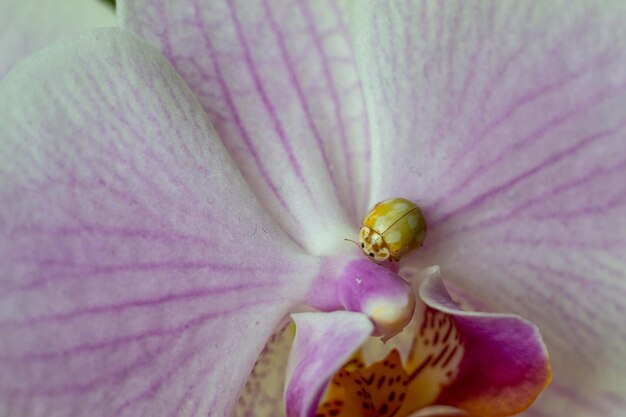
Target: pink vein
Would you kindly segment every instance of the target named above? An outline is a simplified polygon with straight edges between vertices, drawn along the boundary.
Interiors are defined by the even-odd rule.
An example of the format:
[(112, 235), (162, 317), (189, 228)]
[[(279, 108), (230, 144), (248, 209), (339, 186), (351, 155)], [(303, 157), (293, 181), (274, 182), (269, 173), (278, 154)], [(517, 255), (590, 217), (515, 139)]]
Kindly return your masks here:
[(181, 302), (204, 298), (216, 295), (222, 295), (233, 292), (249, 289), (259, 289), (273, 287), (277, 286), (275, 282), (255, 282), (235, 285), (193, 289), (185, 292), (170, 294), (157, 298), (133, 300), (126, 302), (91, 307), (68, 312), (39, 317), (22, 321), (0, 321), (0, 330), (12, 329), (37, 325), (58, 321), (64, 321), (92, 315), (109, 314), (118, 313), (124, 310), (141, 307), (152, 307), (170, 303)]
[(258, 93), (268, 113), (274, 124), (274, 128), (283, 147), (296, 176), (303, 185), (309, 197), (313, 201), (317, 201), (313, 197), (292, 148), (274, 107), (268, 96), (262, 81), (261, 80), (251, 55), (250, 49), (235, 10), (233, 0), (229, 0), (228, 5), (230, 14), (237, 36), (239, 42), (243, 49), (245, 63), (248, 70), (253, 79), (257, 93)]
[[(316, 35), (314, 21), (308, 3), (298, 3), (303, 14), (307, 22), (307, 27), (311, 37), (313, 38), (315, 48), (319, 55), (325, 80), (329, 91), (333, 108), (339, 131), (340, 141), (344, 153), (345, 161), (344, 167), (348, 186), (348, 191), (350, 198), (350, 212), (355, 215), (356, 206), (351, 165), (350, 150), (349, 144), (346, 133), (343, 116), (338, 94), (333, 81), (327, 58), (319, 37)], [(342, 35), (344, 30), (341, 30)]]
[[(289, 78), (291, 83), (295, 89), (301, 109), (304, 113), (307, 123), (308, 128), (312, 133), (315, 139), (317, 147), (321, 154), (327, 173), (331, 180), (336, 195), (339, 196), (340, 192), (334, 175), (332, 175), (331, 164), (320, 133), (314, 121), (309, 107), (304, 94), (303, 89), (295, 72), (294, 64), (290, 59), (285, 43), (284, 36), (273, 17), (267, 0), (263, 0), (263, 5), (270, 27), (275, 36), (281, 55), (281, 57), (289, 74)], [(312, 32), (311, 36), (315, 39), (316, 45), (320, 41)], [(282, 138), (284, 134), (281, 129), (279, 132)], [(264, 94), (264, 102), (267, 100)], [(336, 109), (336, 103), (333, 103)], [(270, 109), (272, 113), (274, 109)], [(295, 160), (295, 156), (292, 158)]]
[[(538, 165), (516, 177), (477, 196), (469, 202), (445, 214), (441, 217), (433, 222), (433, 226), (447, 221), (459, 214), (477, 208), (488, 199), (537, 172), (559, 161), (569, 155), (577, 152), (579, 148), (583, 147), (589, 142), (594, 142), (599, 139), (617, 131), (618, 129), (607, 131), (590, 136), (579, 143), (563, 152), (560, 152)], [(514, 145), (500, 153), (494, 160), (487, 162), (480, 167), (462, 183), (467, 185), (471, 180), (482, 174), (498, 163), (502, 162), (504, 156), (508, 154), (513, 154), (513, 151), (523, 146), (536, 141), (547, 134), (551, 130), (558, 126), (566, 123), (574, 117), (585, 112), (586, 108), (592, 106), (597, 103), (605, 100), (610, 96), (618, 93), (614, 91), (602, 93), (595, 97), (588, 103), (580, 104), (570, 111), (566, 113), (557, 116)]]
[(253, 158), (259, 172), (279, 203), (286, 211), (292, 219), (298, 222), (298, 218), (292, 213), (276, 186), (271, 179), (252, 142), (250, 136), (241, 119), (237, 108), (230, 93), (229, 89), (225, 81), (211, 41), (208, 36), (209, 30), (204, 25), (201, 11), (197, 0), (192, 3), (194, 10), (194, 14), (196, 17), (196, 23), (204, 43), (212, 58), (211, 60), (222, 95), (233, 117), (234, 124), (239, 132), (244, 144)]

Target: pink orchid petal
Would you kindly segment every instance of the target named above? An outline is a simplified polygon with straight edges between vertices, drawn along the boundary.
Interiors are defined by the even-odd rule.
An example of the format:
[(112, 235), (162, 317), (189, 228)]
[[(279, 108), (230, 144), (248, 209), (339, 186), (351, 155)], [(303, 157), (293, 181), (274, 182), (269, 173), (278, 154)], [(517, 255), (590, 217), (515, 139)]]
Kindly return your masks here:
[(116, 26), (115, 14), (112, 8), (101, 1), (91, 0), (58, 0), (52, 1), (30, 0), (1, 0), (0, 5), (0, 26), (2, 30), (0, 34), (0, 79), (2, 79), (15, 64), (28, 56), (35, 51), (49, 45), (61, 36), (90, 28), (110, 26)]
[[(552, 356), (557, 385), (569, 382), (577, 396), (593, 402), (592, 393), (598, 390), (615, 390), (626, 383), (626, 327), (622, 326), (626, 304), (626, 190), (624, 180), (626, 173), (626, 60), (625, 3), (621, 2), (439, 2), (348, 3), (357, 60), (363, 79), (372, 126), (373, 171), (386, 174), (372, 177), (372, 202), (396, 195), (413, 199), (423, 207), (430, 230), (424, 248), (411, 258), (417, 266), (440, 264), (445, 276), (483, 300), (492, 310), (517, 312), (540, 326)], [(573, 403), (561, 415), (582, 416)], [(559, 394), (548, 389), (546, 396), (554, 395), (557, 402)], [(617, 396), (626, 399), (623, 389)]]
[(291, 315), (296, 325), (296, 334), (290, 355), (289, 360), (284, 399), (287, 417), (313, 417), (325, 388), (333, 374), (342, 366), (367, 338), (373, 330), (371, 322), (364, 314), (338, 311), (329, 313), (301, 313)]
[(0, 413), (3, 417), (66, 416), (189, 416), (229, 414), (260, 350), (280, 319), (294, 303), (303, 298), (318, 268), (316, 260), (303, 254), (260, 207), (227, 154), (190, 90), (159, 52), (124, 30), (110, 29), (86, 33), (53, 46), (23, 63), (0, 83), (0, 202)]
[(348, 244), (341, 239), (355, 235), (352, 228), (367, 207), (369, 174), (369, 135), (363, 97), (346, 27), (334, 2), (219, 0), (185, 0), (173, 4), (168, 0), (125, 0), (118, 3), (120, 25), (132, 30), (158, 47), (180, 73), (198, 97), (228, 149), (261, 200), (292, 238), (311, 253), (330, 255)]
[[(528, 407), (551, 380), (550, 362), (547, 351), (537, 327), (529, 322), (517, 316), (506, 314), (483, 313), (462, 311), (450, 296), (439, 276), (433, 276), (426, 279), (420, 288), (420, 297), (430, 308), (451, 316), (462, 339), (463, 355), (458, 366), (458, 373), (451, 384), (445, 387), (437, 400), (437, 404), (452, 405), (467, 411), (471, 414), (485, 417), (496, 416), (506, 416), (516, 414)], [(440, 356), (436, 356), (427, 361), (433, 364), (437, 362)], [(445, 348), (440, 355), (450, 354)], [(440, 338), (445, 339), (445, 335), (441, 333)], [(440, 363), (444, 363), (445, 357)]]

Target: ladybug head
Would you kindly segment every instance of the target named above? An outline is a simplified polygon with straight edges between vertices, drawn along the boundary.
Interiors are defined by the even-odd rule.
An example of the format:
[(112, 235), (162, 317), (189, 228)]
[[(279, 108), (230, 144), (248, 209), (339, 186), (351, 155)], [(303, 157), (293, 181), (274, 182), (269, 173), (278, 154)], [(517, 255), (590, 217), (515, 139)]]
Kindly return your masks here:
[(359, 245), (366, 256), (375, 261), (386, 261), (390, 259), (390, 253), (388, 248), (381, 235), (377, 233), (367, 226), (365, 226), (360, 229), (359, 238)]

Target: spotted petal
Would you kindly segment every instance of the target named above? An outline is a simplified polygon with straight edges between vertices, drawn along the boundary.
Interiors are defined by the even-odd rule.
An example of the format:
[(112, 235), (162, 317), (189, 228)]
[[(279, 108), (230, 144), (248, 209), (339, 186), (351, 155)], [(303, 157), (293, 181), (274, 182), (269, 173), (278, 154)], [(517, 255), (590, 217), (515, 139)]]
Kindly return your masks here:
[(17, 67), (0, 85), (0, 284), (0, 415), (8, 417), (63, 416), (188, 416), (229, 414), (258, 354), (281, 317), (305, 294), (318, 264), (301, 253), (257, 203), (188, 87), (158, 52), (126, 31), (110, 29), (87, 33), (49, 48)]
[(0, 73), (0, 80), (18, 62), (37, 50), (49, 45), (61, 36), (89, 28), (108, 26), (115, 26), (115, 14), (112, 8), (101, 1), (91, 0), (58, 0), (52, 1), (30, 0), (3, 0), (0, 4)]
[(440, 264), (446, 277), (473, 293), (492, 310), (517, 312), (540, 326), (553, 359), (556, 381), (538, 407), (548, 415), (586, 416), (623, 413), (626, 366), (626, 329), (623, 325), (626, 290), (626, 185), (626, 32), (623, 24), (626, 14), (624, 2), (441, 2), (345, 2), (350, 16), (358, 67), (362, 76), (372, 128), (373, 172), (388, 174), (372, 177), (372, 202), (396, 195), (411, 198), (423, 206), (430, 231), (425, 246), (412, 260), (417, 265)]
[[(420, 298), (425, 302), (427, 307), (420, 330), (420, 343), (429, 342), (425, 347), (416, 346), (417, 356), (424, 356), (420, 362), (424, 369), (445, 370), (452, 362), (457, 362), (452, 381), (444, 387), (436, 400), (438, 404), (453, 405), (471, 414), (485, 417), (514, 415), (526, 409), (551, 380), (551, 370), (547, 351), (537, 327), (515, 315), (467, 312), (460, 309), (450, 296), (438, 276), (427, 278), (420, 288)], [(458, 340), (453, 340), (458, 333)]]
[(334, 1), (311, 2), (292, 0), (250, 2), (246, 0), (182, 0), (173, 4), (168, 0), (126, 0), (118, 2), (120, 24), (155, 44), (173, 64), (194, 91), (247, 180), (253, 185), (258, 196), (294, 240), (311, 253), (332, 254), (347, 244), (340, 238), (354, 236), (354, 225), (367, 207), (369, 172), (369, 150), (368, 127), (363, 98), (354, 62), (347, 28)]

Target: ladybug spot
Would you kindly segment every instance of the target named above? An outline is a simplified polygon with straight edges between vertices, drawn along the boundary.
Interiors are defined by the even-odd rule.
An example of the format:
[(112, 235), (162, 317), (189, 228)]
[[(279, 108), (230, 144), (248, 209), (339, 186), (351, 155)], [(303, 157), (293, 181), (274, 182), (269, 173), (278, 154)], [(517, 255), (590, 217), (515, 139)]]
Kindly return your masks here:
[(374, 257), (374, 253), (370, 252), (369, 255), (370, 257)]
[(361, 248), (364, 248), (364, 243), (361, 243)]

